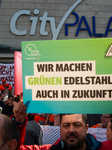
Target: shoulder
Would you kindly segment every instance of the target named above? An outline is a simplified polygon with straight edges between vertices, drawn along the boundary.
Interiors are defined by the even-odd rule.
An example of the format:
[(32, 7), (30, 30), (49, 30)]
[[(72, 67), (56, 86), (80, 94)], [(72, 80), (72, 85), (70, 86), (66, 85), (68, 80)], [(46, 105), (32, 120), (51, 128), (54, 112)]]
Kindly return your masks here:
[(59, 139), (57, 143), (56, 143), (51, 146), (51, 150), (62, 150), (63, 148), (61, 147), (63, 147), (61, 142), (63, 141), (60, 139)]
[(101, 141), (100, 143), (93, 135), (89, 134), (87, 134), (86, 143), (87, 143), (87, 147), (94, 150), (98, 149), (101, 145)]

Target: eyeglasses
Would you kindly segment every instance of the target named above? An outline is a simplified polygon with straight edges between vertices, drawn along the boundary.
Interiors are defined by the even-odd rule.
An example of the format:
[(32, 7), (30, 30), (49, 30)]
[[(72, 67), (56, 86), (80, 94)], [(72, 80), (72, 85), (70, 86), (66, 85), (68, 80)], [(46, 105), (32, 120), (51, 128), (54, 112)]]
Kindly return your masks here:
[(105, 119), (112, 118), (110, 117), (102, 116), (104, 117), (100, 116), (100, 119)]

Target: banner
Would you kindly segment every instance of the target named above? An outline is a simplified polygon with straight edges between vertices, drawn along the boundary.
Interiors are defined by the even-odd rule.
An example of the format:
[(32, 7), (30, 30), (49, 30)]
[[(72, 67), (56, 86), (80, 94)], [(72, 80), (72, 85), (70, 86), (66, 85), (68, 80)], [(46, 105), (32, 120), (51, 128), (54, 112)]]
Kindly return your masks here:
[(85, 113), (89, 114), (96, 113), (94, 114), (103, 113), (110, 113), (112, 112), (111, 108), (112, 104), (112, 66), (111, 68), (112, 60), (112, 49), (111, 42), (112, 44), (112, 39), (106, 39), (90, 39), (68, 40), (46, 41), (38, 41), (22, 42), (22, 54), (23, 88), (23, 97), (24, 101), (28, 106), (28, 112), (34, 112), (38, 113), (42, 112), (49, 113)]
[(14, 70), (14, 94), (16, 95), (20, 95), (21, 93), (22, 91), (23, 93), (22, 84), (22, 56), (21, 52), (15, 51), (14, 56), (14, 67), (15, 65)]
[(6, 83), (10, 84), (12, 87), (13, 90), (14, 86), (14, 64), (6, 64), (0, 63), (0, 84), (2, 84), (2, 80), (5, 79), (6, 81)]

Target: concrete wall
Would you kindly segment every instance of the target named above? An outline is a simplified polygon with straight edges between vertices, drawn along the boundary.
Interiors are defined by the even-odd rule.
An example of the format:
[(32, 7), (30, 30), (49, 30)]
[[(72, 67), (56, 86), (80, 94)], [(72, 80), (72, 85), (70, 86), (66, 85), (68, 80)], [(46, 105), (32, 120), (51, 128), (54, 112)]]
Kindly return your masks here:
[[(8, 45), (14, 47), (21, 47), (21, 41), (40, 40), (52, 40), (53, 35), (52, 34), (50, 24), (51, 23), (47, 22), (45, 31), (48, 31), (48, 35), (40, 35), (40, 29), (41, 21), (38, 20), (36, 28), (36, 32), (35, 35), (30, 35), (31, 24), (30, 17), (38, 16), (38, 18), (42, 17), (44, 12), (48, 12), (48, 17), (54, 17), (56, 22), (56, 27), (57, 27), (60, 21), (69, 8), (77, 1), (75, 0), (2, 0), (1, 6), (0, 9), (0, 44)], [(104, 34), (110, 17), (112, 16), (112, 0), (82, 0), (82, 2), (72, 11), (75, 12), (79, 15), (79, 21), (83, 15), (85, 16), (91, 30), (92, 32), (92, 16), (95, 16), (96, 26), (96, 33), (100, 33)], [(79, 24), (79, 23), (77, 25), (68, 28), (68, 36), (65, 36), (65, 23), (73, 23), (76, 21), (75, 16), (74, 16), (70, 14), (69, 16), (63, 25), (61, 29), (57, 39), (72, 39), (93, 38), (97, 38), (94, 36), (89, 36), (88, 32), (86, 31), (80, 31), (78, 35), (79, 36), (75, 36), (77, 28)], [(28, 10), (32, 11), (30, 15), (31, 16), (25, 15), (23, 15), (18, 19), (17, 24), (17, 29), (22, 30), (27, 30), (27, 35), (19, 36), (13, 34), (10, 30), (10, 22), (13, 15), (20, 10)], [(39, 9), (40, 13), (38, 15), (34, 15), (33, 13), (34, 9)], [(112, 32), (109, 32), (107, 37), (112, 37)], [(82, 27), (86, 27), (84, 23), (82, 23)]]

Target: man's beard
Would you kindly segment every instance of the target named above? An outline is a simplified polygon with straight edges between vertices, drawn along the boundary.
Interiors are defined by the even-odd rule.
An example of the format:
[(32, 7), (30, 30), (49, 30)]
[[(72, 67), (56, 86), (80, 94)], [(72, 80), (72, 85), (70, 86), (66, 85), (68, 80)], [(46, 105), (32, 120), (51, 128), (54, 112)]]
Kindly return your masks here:
[[(74, 133), (72, 133), (68, 135), (66, 139), (66, 141), (64, 141), (64, 145), (67, 150), (77, 150), (83, 147), (86, 141), (86, 136), (79, 140), (78, 136)], [(77, 140), (74, 144), (74, 140), (72, 144), (72, 139), (71, 142), (68, 142), (69, 137), (72, 137), (76, 139)], [(69, 139), (69, 141), (70, 141), (70, 140)]]

